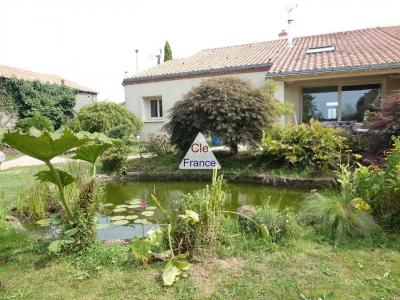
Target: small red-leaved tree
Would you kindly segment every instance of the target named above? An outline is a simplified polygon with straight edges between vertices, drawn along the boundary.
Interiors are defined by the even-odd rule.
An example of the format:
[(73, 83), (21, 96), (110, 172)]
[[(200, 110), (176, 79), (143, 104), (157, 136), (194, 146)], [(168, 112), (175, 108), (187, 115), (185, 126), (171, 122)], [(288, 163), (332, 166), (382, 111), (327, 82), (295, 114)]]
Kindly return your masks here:
[(171, 142), (177, 146), (181, 151), (186, 151), (198, 133), (199, 132), (209, 135), (217, 136), (222, 138), (225, 144), (230, 146), (232, 152), (237, 153), (239, 143), (254, 145), (260, 141), (263, 133), (263, 129), (273, 124), (276, 114), (276, 102), (272, 95), (265, 90), (255, 88), (248, 82), (238, 78), (230, 77), (225, 77), (206, 80), (182, 97), (184, 98), (176, 103), (171, 110), (170, 120), (166, 127), (167, 132), (171, 135)]
[(391, 141), (391, 136), (396, 135), (396, 136), (400, 135), (400, 90), (396, 90), (391, 93), (387, 98), (388, 99), (382, 101), (381, 104), (380, 110), (376, 113), (372, 115), (368, 123), (368, 127), (370, 130), (369, 136), (371, 141), (372, 140), (376, 142), (372, 143), (377, 145), (373, 148), (377, 148), (373, 150), (386, 149), (390, 145)]

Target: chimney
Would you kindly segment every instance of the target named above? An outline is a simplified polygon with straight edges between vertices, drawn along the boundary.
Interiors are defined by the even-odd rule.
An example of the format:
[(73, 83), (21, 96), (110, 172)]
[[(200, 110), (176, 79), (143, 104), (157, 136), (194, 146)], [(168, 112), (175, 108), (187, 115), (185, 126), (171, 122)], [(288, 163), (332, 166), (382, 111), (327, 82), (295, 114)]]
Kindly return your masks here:
[(288, 35), (288, 33), (284, 30), (282, 30), (278, 35), (279, 39), (287, 39)]
[(291, 16), (293, 10), (297, 8), (297, 4), (294, 5), (290, 7), (286, 7), (287, 14), (288, 18), (287, 20), (288, 24), (288, 28), (286, 29), (288, 30), (287, 37), (287, 46), (288, 48), (292, 48), (293, 46), (292, 29), (292, 24), (294, 20), (293, 19)]
[(160, 65), (161, 61), (161, 54), (157, 54), (159, 55), (156, 55), (157, 61), (157, 65)]

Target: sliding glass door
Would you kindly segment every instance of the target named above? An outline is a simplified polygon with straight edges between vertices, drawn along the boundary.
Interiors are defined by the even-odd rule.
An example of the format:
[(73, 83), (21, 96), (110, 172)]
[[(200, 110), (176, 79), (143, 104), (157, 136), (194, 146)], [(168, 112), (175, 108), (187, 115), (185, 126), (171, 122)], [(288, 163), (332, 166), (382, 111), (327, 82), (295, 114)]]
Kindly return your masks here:
[(320, 87), (304, 88), (302, 96), (303, 110), (303, 122), (308, 122), (312, 118), (322, 121), (339, 121), (362, 122), (365, 117), (365, 111), (371, 108), (379, 106), (381, 88), (379, 84), (369, 84), (367, 85), (354, 85), (332, 86)]

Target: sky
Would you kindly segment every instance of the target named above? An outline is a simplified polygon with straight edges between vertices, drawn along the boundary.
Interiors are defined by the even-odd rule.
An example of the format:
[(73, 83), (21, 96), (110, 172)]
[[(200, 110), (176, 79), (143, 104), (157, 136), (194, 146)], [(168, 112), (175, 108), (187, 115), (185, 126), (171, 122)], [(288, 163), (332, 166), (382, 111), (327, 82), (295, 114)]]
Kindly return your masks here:
[(119, 102), (124, 102), (124, 89), (121, 83), (127, 71), (129, 76), (136, 72), (135, 49), (138, 49), (139, 71), (157, 65), (155, 56), (168, 40), (175, 58), (189, 56), (203, 49), (277, 39), (278, 32), (287, 28), (287, 18), (286, 7), (297, 6), (292, 15), (294, 21), (292, 33), (294, 37), (308, 35), (380, 26), (400, 25), (400, 0), (394, 0), (336, 0), (332, 1), (316, 0), (204, 0), (200, 1), (188, 0), (46, 0), (0, 0), (0, 64), (41, 72), (58, 75), (98, 91), (98, 99)]

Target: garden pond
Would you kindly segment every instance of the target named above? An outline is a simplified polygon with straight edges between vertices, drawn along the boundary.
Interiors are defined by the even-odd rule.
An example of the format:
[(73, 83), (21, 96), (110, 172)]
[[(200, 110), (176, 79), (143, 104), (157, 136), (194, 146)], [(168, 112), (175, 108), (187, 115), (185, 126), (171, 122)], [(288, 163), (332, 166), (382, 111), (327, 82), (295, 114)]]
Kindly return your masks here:
[[(111, 240), (130, 239), (133, 237), (144, 237), (148, 231), (158, 226), (167, 223), (161, 211), (153, 200), (151, 195), (155, 196), (163, 207), (168, 211), (168, 202), (179, 197), (185, 193), (192, 193), (204, 189), (208, 183), (204, 182), (196, 182), (178, 181), (174, 182), (146, 181), (108, 181), (104, 187), (104, 202), (100, 205), (100, 209), (97, 215), (97, 238), (100, 240)], [(239, 206), (246, 205), (252, 205), (256, 206), (267, 205), (272, 205), (276, 206), (280, 209), (289, 208), (295, 211), (299, 209), (307, 194), (307, 191), (288, 188), (267, 186), (255, 184), (230, 183), (226, 185), (225, 190), (227, 194), (225, 205), (225, 209), (231, 211), (236, 211)], [(57, 231), (54, 225), (52, 228), (48, 228), (45, 234), (48, 237), (53, 237)], [(43, 234), (44, 228), (38, 228), (38, 226), (28, 226), (29, 229)]]
[[(175, 182), (117, 181), (106, 183), (105, 190), (105, 199), (102, 210), (98, 217), (98, 239), (102, 240), (125, 239), (131, 238), (134, 236), (144, 236), (147, 231), (165, 222), (162, 212), (157, 207), (152, 199), (151, 194), (155, 196), (164, 208), (168, 209), (168, 201), (179, 198), (184, 193), (191, 193), (199, 191), (205, 187), (207, 183), (201, 182)], [(246, 205), (252, 205), (256, 206), (265, 205), (275, 205), (282, 209), (288, 207), (294, 210), (298, 210), (307, 194), (304, 190), (300, 190), (251, 184), (229, 183), (226, 188), (227, 196), (225, 210), (236, 211), (239, 206)]]

